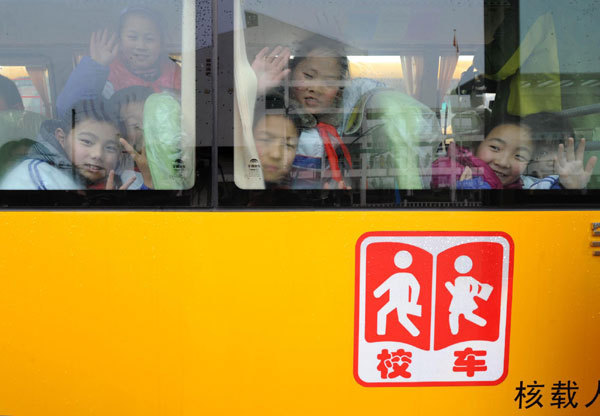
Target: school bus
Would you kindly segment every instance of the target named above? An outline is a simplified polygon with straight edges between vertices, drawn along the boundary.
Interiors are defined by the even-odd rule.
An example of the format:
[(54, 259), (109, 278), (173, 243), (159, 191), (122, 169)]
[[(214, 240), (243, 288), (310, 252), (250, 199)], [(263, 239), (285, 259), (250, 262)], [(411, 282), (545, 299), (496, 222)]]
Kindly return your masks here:
[[(600, 4), (596, 1), (476, 0), (465, 2), (431, 0), (241, 1), (167, 0), (157, 1), (2, 0), (0, 73), (11, 79), (30, 78), (42, 103), (38, 111), (43, 119), (58, 118), (56, 103), (72, 72), (88, 52), (93, 31), (119, 32), (119, 17), (130, 7), (147, 7), (164, 18), (166, 30), (159, 52), (181, 66), (181, 130), (192, 145), (194, 182), (180, 189), (120, 190), (2, 190), (0, 316), (0, 415), (20, 415), (377, 414), (402, 413), (419, 415), (596, 414), (600, 408), (599, 311), (600, 202), (598, 166), (587, 165), (599, 147), (600, 57), (596, 43)], [(365, 80), (350, 106), (333, 109), (348, 118), (336, 127), (353, 161), (345, 167), (346, 189), (308, 189), (266, 185), (253, 136), (253, 107), (261, 110), (251, 64), (263, 48), (289, 47), (292, 61), (298, 44), (314, 34), (338, 43), (347, 51), (348, 76), (332, 82), (348, 97), (357, 79)], [(577, 142), (585, 136), (585, 153), (559, 147), (580, 170), (593, 167), (585, 186), (570, 190), (557, 178), (556, 189), (499, 189), (459, 188), (457, 176), (449, 186), (430, 189), (432, 161), (449, 153), (450, 146), (478, 146), (498, 118), (548, 112), (567, 119)], [(549, 160), (544, 152), (530, 155), (524, 175), (535, 176), (534, 164)], [(556, 145), (567, 138), (552, 130), (532, 140)], [(291, 75), (281, 79), (286, 101), (294, 84)], [(36, 136), (2, 137), (3, 142)]]

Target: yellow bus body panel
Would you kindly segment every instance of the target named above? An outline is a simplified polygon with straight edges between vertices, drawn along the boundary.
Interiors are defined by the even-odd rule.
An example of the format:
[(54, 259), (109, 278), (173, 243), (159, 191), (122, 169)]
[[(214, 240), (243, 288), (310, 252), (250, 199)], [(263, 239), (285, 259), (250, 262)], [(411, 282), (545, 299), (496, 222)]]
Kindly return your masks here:
[[(600, 257), (593, 257), (591, 223), (600, 221), (600, 212), (397, 212), (3, 212), (0, 228), (4, 243), (0, 259), (0, 415), (37, 415), (320, 415), (343, 414), (473, 415), (556, 414), (551, 388), (558, 381), (577, 383), (576, 408), (560, 409), (563, 414), (600, 414), (600, 398), (589, 408), (584, 407), (595, 395), (600, 377)], [(441, 387), (362, 387), (353, 377), (355, 269), (355, 244), (363, 233), (372, 231), (502, 231), (514, 239), (514, 271), (508, 376), (499, 386)], [(520, 382), (543, 384), (543, 408), (519, 409), (514, 399)]]

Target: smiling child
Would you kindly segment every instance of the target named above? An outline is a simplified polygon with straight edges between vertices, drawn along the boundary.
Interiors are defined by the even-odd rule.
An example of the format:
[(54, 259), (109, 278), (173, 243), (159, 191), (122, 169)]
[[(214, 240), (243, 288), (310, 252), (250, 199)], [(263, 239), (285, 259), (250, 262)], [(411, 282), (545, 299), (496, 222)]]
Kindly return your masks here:
[(432, 188), (445, 187), (454, 187), (462, 189), (582, 189), (588, 184), (597, 158), (592, 156), (584, 166), (585, 139), (581, 139), (576, 150), (575, 141), (572, 137), (561, 139), (562, 143), (556, 145), (555, 170), (554, 174), (543, 178), (536, 178), (525, 175), (528, 166), (537, 150), (533, 138), (544, 128), (539, 114), (533, 114), (520, 120), (503, 122), (493, 128), (479, 145), (474, 156), (466, 149), (451, 145), (447, 156), (437, 159), (433, 165)]
[[(72, 117), (68, 120), (51, 120), (44, 122), (37, 140), (26, 157), (1, 179), (0, 189), (39, 190), (95, 189), (105, 189), (109, 175), (114, 176), (114, 172), (117, 168), (121, 151), (119, 140), (120, 135), (115, 122), (103, 102), (93, 101), (82, 101), (71, 108)], [(131, 184), (124, 184), (124, 189)]]
[(84, 57), (71, 74), (64, 88), (57, 98), (57, 108), (59, 117), (65, 117), (68, 110), (75, 102), (85, 99), (111, 98), (114, 93), (122, 89), (133, 86), (149, 87), (154, 92), (181, 91), (181, 67), (169, 59), (165, 50), (166, 36), (166, 24), (163, 17), (155, 11), (143, 6), (131, 6), (122, 11), (119, 20), (118, 32), (112, 34), (106, 29), (92, 33), (90, 44), (90, 55)]

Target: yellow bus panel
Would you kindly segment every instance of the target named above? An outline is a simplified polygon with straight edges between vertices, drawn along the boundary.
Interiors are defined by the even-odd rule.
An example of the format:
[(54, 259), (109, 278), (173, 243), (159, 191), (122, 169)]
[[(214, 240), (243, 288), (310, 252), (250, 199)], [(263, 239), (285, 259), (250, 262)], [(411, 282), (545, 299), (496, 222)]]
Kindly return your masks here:
[[(430, 415), (599, 414), (600, 398), (595, 399), (600, 378), (599, 281), (599, 258), (593, 256), (591, 223), (600, 221), (598, 212), (370, 212), (205, 212), (3, 212), (0, 231), (6, 243), (0, 257), (2, 276), (0, 288), (0, 414), (5, 415), (264, 415), (397, 414)], [(491, 386), (408, 387), (362, 387), (353, 376), (355, 298), (355, 244), (363, 233), (378, 231), (504, 232), (515, 242), (508, 375), (500, 384)]]

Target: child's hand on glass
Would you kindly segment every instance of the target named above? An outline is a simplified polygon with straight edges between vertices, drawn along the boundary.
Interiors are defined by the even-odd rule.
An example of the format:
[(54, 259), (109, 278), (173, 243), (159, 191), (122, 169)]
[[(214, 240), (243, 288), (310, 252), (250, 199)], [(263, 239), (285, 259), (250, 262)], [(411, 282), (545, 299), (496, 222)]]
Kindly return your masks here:
[(145, 148), (145, 144), (142, 148), (141, 153), (138, 153), (124, 138), (120, 138), (120, 143), (133, 159), (140, 172), (142, 175), (144, 181), (144, 185), (149, 188), (152, 188), (153, 186), (152, 178), (147, 158)]
[[(111, 170), (108, 176), (105, 188), (107, 190), (115, 190), (114, 178), (115, 174), (114, 170)], [(136, 178), (133, 176), (126, 182), (120, 187), (119, 186), (118, 190), (126, 190), (132, 185)]]
[(566, 148), (563, 144), (559, 144), (556, 159), (557, 172), (559, 175), (559, 181), (562, 186), (567, 189), (583, 189), (589, 181), (597, 160), (596, 155), (590, 158), (584, 168), (585, 139), (582, 138), (575, 152), (574, 138), (569, 138), (566, 144)]
[(290, 56), (290, 49), (277, 46), (270, 54), (268, 47), (263, 48), (257, 55), (252, 63), (252, 67), (256, 75), (258, 83), (257, 88), (257, 92), (260, 96), (270, 89), (279, 85), (284, 78), (290, 73), (290, 69), (286, 69)]
[(107, 66), (117, 57), (119, 46), (117, 36), (116, 34), (110, 34), (107, 29), (106, 29), (92, 33), (90, 44), (90, 55), (93, 60), (102, 65)]

